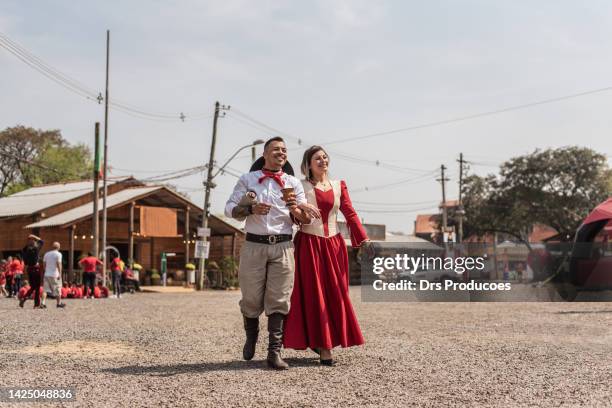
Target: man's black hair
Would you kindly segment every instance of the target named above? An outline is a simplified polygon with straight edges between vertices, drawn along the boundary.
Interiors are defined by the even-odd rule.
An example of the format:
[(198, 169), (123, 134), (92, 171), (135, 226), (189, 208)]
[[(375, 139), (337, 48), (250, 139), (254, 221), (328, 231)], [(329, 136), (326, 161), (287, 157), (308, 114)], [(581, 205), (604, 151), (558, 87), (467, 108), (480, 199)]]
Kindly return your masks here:
[(274, 137), (273, 137), (267, 140), (264, 145), (264, 150), (267, 148), (270, 143), (275, 142), (281, 142), (285, 143), (284, 139), (282, 137), (278, 136)]

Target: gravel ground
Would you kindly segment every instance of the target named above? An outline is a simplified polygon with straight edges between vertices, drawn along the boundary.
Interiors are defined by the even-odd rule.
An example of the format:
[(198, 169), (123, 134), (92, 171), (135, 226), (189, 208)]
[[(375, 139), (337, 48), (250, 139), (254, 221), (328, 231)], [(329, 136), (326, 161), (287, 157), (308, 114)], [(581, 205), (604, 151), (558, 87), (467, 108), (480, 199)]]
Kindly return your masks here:
[(0, 332), (0, 386), (27, 387), (76, 387), (78, 400), (65, 406), (166, 406), (255, 407), (287, 406), (314, 407), (354, 406), (364, 407), (455, 406), (572, 406), (612, 407), (612, 303), (361, 303), (359, 288), (351, 288), (351, 295), (366, 341), (366, 346), (336, 350), (337, 367), (320, 367), (314, 353), (286, 350), (283, 354), (292, 366), (287, 372), (275, 372), (265, 368), (265, 332), (261, 332), (256, 359), (250, 362), (241, 361), (243, 334), (238, 306), (239, 292), (208, 291), (190, 294), (131, 294), (120, 300), (69, 300), (67, 309), (31, 310), (31, 300), (22, 311), (14, 299), (0, 299), (0, 314), (3, 323)]

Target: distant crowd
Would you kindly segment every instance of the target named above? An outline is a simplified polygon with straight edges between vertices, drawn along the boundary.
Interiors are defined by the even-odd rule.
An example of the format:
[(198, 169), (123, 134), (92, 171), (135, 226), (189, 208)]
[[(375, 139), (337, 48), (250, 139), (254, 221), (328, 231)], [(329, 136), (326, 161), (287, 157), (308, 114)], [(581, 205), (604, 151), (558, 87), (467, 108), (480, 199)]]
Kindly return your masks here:
[[(79, 261), (82, 274), (82, 283), (74, 282), (62, 282), (62, 256), (59, 242), (53, 242), (50, 250), (41, 257), (41, 251), (44, 245), (43, 240), (34, 235), (29, 235), (27, 244), (19, 254), (0, 260), (0, 290), (3, 296), (19, 299), (19, 306), (23, 307), (28, 299), (34, 299), (34, 308), (47, 308), (46, 299), (50, 297), (56, 300), (56, 307), (61, 308), (66, 307), (61, 299), (72, 298), (78, 299), (85, 298), (105, 298), (111, 296), (108, 287), (104, 286), (101, 280), (101, 269), (103, 262), (91, 253)], [(128, 291), (132, 292), (140, 290), (139, 282), (118, 255), (110, 261), (112, 297), (120, 298), (122, 292)]]

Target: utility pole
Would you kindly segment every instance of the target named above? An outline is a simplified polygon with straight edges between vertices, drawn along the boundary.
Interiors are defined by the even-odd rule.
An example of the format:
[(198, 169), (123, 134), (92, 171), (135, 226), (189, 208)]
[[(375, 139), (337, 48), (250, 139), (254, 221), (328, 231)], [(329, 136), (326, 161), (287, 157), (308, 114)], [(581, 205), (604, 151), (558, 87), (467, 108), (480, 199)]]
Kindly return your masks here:
[(445, 187), (445, 182), (450, 180), (447, 178), (445, 178), (445, 173), (446, 167), (443, 165), (440, 166), (441, 172), (441, 178), (436, 180), (441, 183), (442, 191), (442, 215), (443, 219), (442, 222), (442, 226), (443, 242), (446, 242), (446, 236), (448, 223), (447, 212), (446, 198)]
[[(107, 29), (106, 44), (106, 74), (105, 99), (104, 130), (104, 154), (103, 177), (103, 213), (102, 236), (102, 273), (103, 285), (106, 286), (106, 257), (107, 235), (107, 200), (108, 188), (107, 184), (108, 168), (108, 120), (109, 98), (109, 58), (110, 36), (110, 31)], [(96, 254), (94, 255), (98, 256), (100, 255)]]
[(459, 184), (458, 205), (458, 209), (457, 213), (458, 219), (458, 237), (457, 239), (458, 243), (462, 243), (463, 237), (463, 220), (465, 213), (462, 202), (462, 192), (463, 182), (464, 164), (465, 162), (463, 158), (463, 153), (460, 153), (459, 161)]
[(97, 256), (99, 249), (99, 189), (100, 167), (100, 145), (99, 140), (100, 122), (95, 122), (95, 136), (94, 159), (93, 180), (94, 180), (93, 203), (93, 234), (92, 253)]
[[(217, 101), (215, 104), (214, 118), (213, 122), (212, 137), (209, 162), (207, 168), (207, 180), (204, 182), (205, 192), (202, 222), (201, 228), (206, 229), (208, 226), (208, 221), (211, 189), (215, 187), (213, 181), (213, 175), (214, 159), (217, 131), (217, 125), (220, 111), (229, 109), (229, 107), (222, 105)], [(199, 262), (199, 274), (197, 282), (197, 289), (201, 291), (204, 287), (205, 277), (205, 258), (200, 257)], [(204, 246), (208, 240), (206, 235), (198, 238), (204, 242)]]

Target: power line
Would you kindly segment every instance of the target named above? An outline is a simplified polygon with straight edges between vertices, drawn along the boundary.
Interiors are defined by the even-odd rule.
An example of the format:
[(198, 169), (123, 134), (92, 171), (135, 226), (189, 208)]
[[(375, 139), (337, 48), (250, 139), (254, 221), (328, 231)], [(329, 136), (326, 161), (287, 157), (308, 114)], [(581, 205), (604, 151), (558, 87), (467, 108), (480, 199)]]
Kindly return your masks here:
[(352, 137), (337, 140), (325, 143), (329, 145), (344, 143), (367, 139), (382, 136), (403, 132), (416, 130), (460, 122), (483, 117), (495, 115), (512, 111), (525, 109), (536, 106), (558, 102), (593, 94), (605, 92), (612, 90), (612, 86), (600, 88), (553, 98), (545, 99), (537, 101), (479, 113), (442, 120), (386, 131), (374, 133), (362, 136)]
[[(104, 100), (101, 93), (97, 92), (55, 68), (4, 34), (0, 32), (0, 46), (16, 57), (21, 61), (54, 82), (68, 90), (88, 100), (100, 103)], [(119, 100), (109, 100), (109, 104), (113, 109), (118, 111), (140, 119), (163, 121), (189, 121), (207, 119), (212, 116), (209, 114), (203, 114), (187, 115), (182, 112), (178, 113), (167, 113), (151, 112), (147, 110)]]
[(416, 205), (430, 204), (437, 203), (439, 200), (431, 200), (416, 202), (393, 203), (383, 202), (377, 202), (359, 201), (352, 200), (352, 204), (363, 205), (369, 205), (387, 207), (396, 207)]
[(426, 174), (412, 178), (404, 179), (394, 182), (386, 184), (378, 185), (371, 187), (367, 186), (359, 189), (352, 190), (351, 193), (358, 193), (365, 192), (374, 191), (405, 184), (417, 183), (425, 181), (429, 179), (434, 176), (437, 170), (433, 170)]
[[(398, 172), (424, 173), (428, 173), (430, 170), (409, 168), (383, 163), (379, 160), (372, 159), (354, 156), (332, 150), (326, 149), (331, 154), (344, 160), (362, 164), (365, 164)], [(278, 135), (286, 137), (297, 141), (300, 146), (305, 142), (305, 139), (296, 137), (270, 126), (259, 120), (255, 119), (248, 115), (233, 107), (231, 112), (239, 114), (242, 118), (254, 124), (253, 126), (259, 130), (266, 129), (271, 131)], [(238, 120), (235, 116), (233, 119)]]
[(421, 211), (437, 209), (437, 207), (433, 207), (429, 206), (430, 207), (425, 207), (408, 210), (376, 210), (360, 209), (356, 209), (357, 212), (364, 213), (390, 214), (404, 214), (413, 213), (419, 211)]

